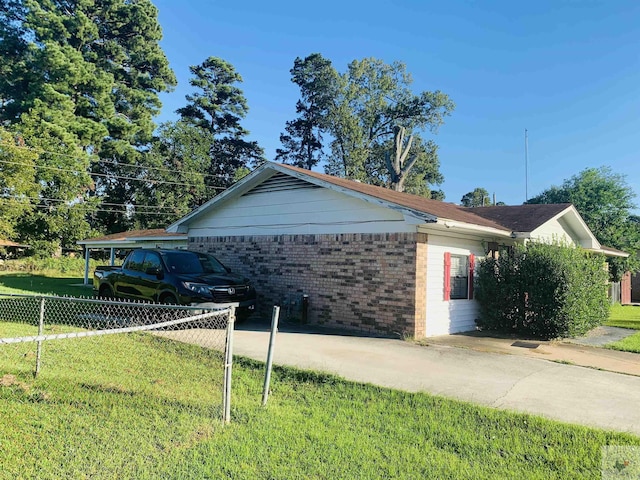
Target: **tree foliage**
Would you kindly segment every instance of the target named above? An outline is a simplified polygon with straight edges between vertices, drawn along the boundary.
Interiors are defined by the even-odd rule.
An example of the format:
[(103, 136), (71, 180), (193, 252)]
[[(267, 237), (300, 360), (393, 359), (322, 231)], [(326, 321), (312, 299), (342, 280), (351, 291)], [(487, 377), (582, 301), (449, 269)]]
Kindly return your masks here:
[(199, 65), (189, 67), (193, 75), (190, 83), (197, 91), (186, 96), (187, 105), (177, 110), (183, 122), (209, 132), (213, 142), (210, 149), (210, 162), (207, 185), (211, 187), (226, 188), (233, 183), (238, 170), (264, 161), (264, 152), (257, 142), (244, 139), (250, 133), (240, 125), (248, 112), (248, 105), (243, 93), (237, 84), (242, 82), (242, 78), (231, 64), (220, 58), (210, 57)]
[(542, 203), (572, 203), (576, 208), (598, 240), (604, 245), (626, 251), (633, 255), (627, 260), (609, 259), (613, 278), (617, 280), (625, 269), (637, 270), (640, 266), (638, 255), (640, 251), (640, 229), (637, 222), (633, 221), (632, 211), (635, 207), (634, 201), (635, 195), (632, 187), (628, 185), (624, 176), (613, 172), (608, 166), (599, 168), (588, 168), (564, 181), (561, 186), (553, 186), (526, 202), (531, 204)]
[(276, 150), (276, 160), (310, 170), (324, 158), (323, 145), (323, 134), (328, 128), (328, 115), (335, 95), (334, 90), (338, 76), (330, 61), (323, 58), (319, 53), (314, 53), (303, 59), (298, 56), (294, 62), (294, 67), (290, 70), (292, 81), (300, 88), (301, 98), (296, 104), (296, 112), (299, 116), (294, 120), (286, 122), (285, 131), (280, 137), (283, 148)]
[(491, 204), (489, 192), (485, 188), (478, 187), (472, 191), (465, 194), (461, 199), (461, 205), (465, 207), (477, 207), (486, 206)]
[(293, 80), (301, 89), (301, 98), (297, 106), (298, 119), (287, 123), (287, 133), (282, 136), (284, 148), (278, 151), (278, 158), (309, 168), (321, 159), (323, 135), (330, 137), (330, 152), (326, 158), (326, 173), (412, 193), (430, 196), (429, 184), (440, 184), (443, 179), (439, 171), (437, 147), (433, 141), (425, 141), (421, 135), (427, 131), (435, 133), (455, 106), (447, 95), (439, 91), (414, 94), (410, 88), (412, 80), (403, 62), (387, 64), (378, 59), (368, 58), (351, 62), (344, 74), (338, 73), (327, 59), (318, 54), (313, 54), (303, 59), (297, 58), (292, 69)]
[(0, 121), (22, 135), (27, 144), (41, 150), (36, 180), (41, 186), (41, 198), (35, 218), (23, 218), (24, 236), (59, 242), (62, 235), (69, 235), (61, 243), (72, 243), (89, 230), (88, 217), (94, 226), (107, 225), (116, 230), (123, 226), (122, 217), (102, 212), (91, 214), (89, 206), (98, 204), (93, 196), (108, 202), (125, 203), (131, 201), (136, 184), (116, 177), (133, 176), (131, 168), (139, 165), (141, 149), (149, 142), (154, 128), (153, 119), (160, 107), (158, 93), (170, 89), (175, 83), (175, 78), (159, 45), (162, 34), (157, 21), (157, 11), (150, 0), (67, 1), (63, 0), (0, 0), (0, 52), (2, 56), (0, 87)]
[(136, 228), (162, 228), (172, 223), (203, 203), (213, 195), (207, 187), (206, 183), (210, 162), (210, 153), (213, 142), (213, 135), (208, 131), (181, 121), (163, 123), (152, 141), (149, 151), (144, 154), (146, 168), (141, 174), (141, 178), (146, 179), (136, 191), (134, 200), (133, 215)]
[(34, 210), (32, 199), (38, 195), (38, 186), (35, 181), (36, 173), (36, 161), (38, 157), (38, 152), (25, 147), (23, 140), (0, 126), (0, 239), (14, 239), (16, 234), (15, 225), (21, 216)]

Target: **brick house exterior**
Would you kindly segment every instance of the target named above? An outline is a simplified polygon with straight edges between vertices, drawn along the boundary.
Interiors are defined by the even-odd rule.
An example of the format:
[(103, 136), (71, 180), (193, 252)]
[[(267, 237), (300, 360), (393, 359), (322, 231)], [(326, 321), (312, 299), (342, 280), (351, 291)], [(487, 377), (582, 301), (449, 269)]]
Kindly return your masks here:
[(187, 234), (187, 248), (212, 253), (234, 271), (248, 276), (256, 286), (264, 313), (270, 312), (272, 305), (285, 303), (293, 296), (303, 293), (309, 297), (308, 322), (384, 335), (421, 337), (474, 330), (479, 307), (473, 297), (473, 263), (495, 250), (528, 240), (563, 241), (594, 251), (614, 255), (627, 255), (604, 250), (572, 205), (532, 205), (467, 208), (284, 165), (267, 162), (227, 190), (167, 228), (167, 232)]
[(260, 294), (260, 305), (268, 309), (270, 305), (283, 305), (291, 292), (301, 292), (310, 296), (308, 321), (317, 324), (339, 327), (380, 334), (424, 336), (426, 305), (424, 292), (426, 288), (426, 234), (414, 233), (383, 233), (379, 234), (332, 234), (196, 237), (190, 238), (189, 249), (212, 253), (235, 272), (239, 272), (252, 279)]

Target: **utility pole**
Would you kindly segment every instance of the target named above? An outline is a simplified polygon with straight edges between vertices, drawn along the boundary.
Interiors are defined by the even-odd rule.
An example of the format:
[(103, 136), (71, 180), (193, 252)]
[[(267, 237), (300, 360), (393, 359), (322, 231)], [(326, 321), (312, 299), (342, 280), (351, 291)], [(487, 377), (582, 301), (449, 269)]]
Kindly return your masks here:
[(525, 201), (528, 201), (528, 132), (526, 128), (525, 129)]

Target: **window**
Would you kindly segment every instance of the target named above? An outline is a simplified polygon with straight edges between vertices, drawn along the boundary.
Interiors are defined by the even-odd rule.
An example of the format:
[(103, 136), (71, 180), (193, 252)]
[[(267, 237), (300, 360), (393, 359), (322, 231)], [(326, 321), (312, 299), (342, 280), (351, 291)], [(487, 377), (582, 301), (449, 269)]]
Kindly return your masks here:
[(473, 279), (475, 259), (473, 253), (468, 256), (462, 255), (453, 255), (449, 252), (445, 252), (444, 267), (444, 300), (469, 299), (473, 299)]
[(142, 265), (142, 271), (147, 272), (151, 268), (158, 269), (156, 270), (162, 271), (162, 267), (159, 256), (155, 253), (147, 252)]
[(126, 263), (123, 268), (132, 270), (137, 271), (142, 271), (142, 265), (145, 253), (144, 251), (140, 250), (135, 250), (131, 255)]

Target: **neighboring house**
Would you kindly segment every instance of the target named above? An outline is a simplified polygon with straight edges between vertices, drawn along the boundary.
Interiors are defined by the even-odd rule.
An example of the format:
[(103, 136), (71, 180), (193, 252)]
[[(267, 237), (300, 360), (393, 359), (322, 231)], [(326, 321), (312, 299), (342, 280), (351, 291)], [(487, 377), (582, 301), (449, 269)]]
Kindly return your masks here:
[(265, 310), (299, 292), (309, 295), (308, 320), (313, 323), (384, 334), (421, 337), (474, 330), (479, 307), (473, 299), (473, 269), (478, 259), (519, 242), (534, 239), (564, 241), (594, 251), (611, 255), (627, 255), (602, 248), (572, 205), (532, 205), (467, 208), (280, 164), (266, 163), (227, 190), (167, 228), (168, 232), (187, 234), (189, 249), (214, 253), (226, 265), (254, 280)]
[(126, 232), (122, 232), (79, 241), (77, 243), (85, 248), (85, 267), (84, 284), (89, 284), (89, 259), (91, 250), (110, 250), (110, 265), (114, 265), (115, 255), (115, 250), (128, 250), (138, 248), (186, 248), (187, 242), (187, 236), (183, 234), (170, 233), (163, 229), (149, 229), (145, 230), (134, 230)]
[(0, 249), (4, 250), (2, 257), (2, 259), (15, 256), (23, 253), (30, 245), (21, 244), (8, 240), (0, 239)]

